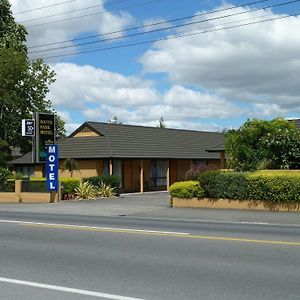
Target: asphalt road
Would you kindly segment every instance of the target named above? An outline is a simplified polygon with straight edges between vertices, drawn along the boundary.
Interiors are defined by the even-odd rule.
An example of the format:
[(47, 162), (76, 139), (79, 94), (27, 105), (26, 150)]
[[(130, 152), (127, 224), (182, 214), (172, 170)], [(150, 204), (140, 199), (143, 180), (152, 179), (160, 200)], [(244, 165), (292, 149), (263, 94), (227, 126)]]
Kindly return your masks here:
[(53, 299), (62, 300), (75, 299), (118, 299), (123, 300), (154, 299), (300, 299), (300, 227), (289, 225), (246, 224), (231, 222), (193, 221), (126, 217), (80, 216), (15, 212), (2, 212), (0, 214), (0, 299), (44, 300)]

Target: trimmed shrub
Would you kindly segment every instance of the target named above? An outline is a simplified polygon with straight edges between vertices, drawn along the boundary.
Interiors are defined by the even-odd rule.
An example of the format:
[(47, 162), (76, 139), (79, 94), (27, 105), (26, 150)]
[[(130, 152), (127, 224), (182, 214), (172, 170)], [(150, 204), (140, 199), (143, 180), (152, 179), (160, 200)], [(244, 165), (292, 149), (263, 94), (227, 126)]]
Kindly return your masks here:
[(120, 181), (120, 177), (119, 176), (109, 175), (101, 175), (103, 176), (98, 176), (88, 177), (83, 179), (83, 182), (88, 182), (95, 186), (96, 187), (100, 185), (102, 181), (105, 185), (107, 185), (113, 188), (116, 194), (119, 194)]
[(62, 200), (67, 200), (74, 199), (75, 197), (75, 189), (79, 186), (80, 182), (80, 180), (75, 178), (71, 178), (61, 178), (59, 179), (61, 183)]
[(248, 185), (248, 199), (253, 200), (266, 200), (272, 203), (289, 202), (300, 202), (300, 171), (298, 175), (292, 174), (294, 175), (282, 174), (274, 172), (274, 174), (262, 174), (256, 173), (252, 174), (247, 177)]
[(177, 182), (171, 185), (170, 188), (170, 193), (171, 197), (186, 198), (192, 198), (196, 197), (199, 198), (203, 198), (205, 194), (204, 190), (203, 189), (200, 185), (198, 181), (184, 181), (180, 182)]
[(300, 171), (259, 171), (252, 173), (243, 173), (227, 171), (208, 171), (199, 176), (199, 181), (205, 192), (206, 197), (213, 198), (222, 198), (238, 200), (242, 200), (267, 201), (274, 204), (300, 202)]
[(199, 176), (199, 181), (201, 185), (205, 191), (205, 195), (210, 198), (238, 199), (248, 199), (247, 182), (247, 173), (243, 173), (227, 171), (207, 171)]

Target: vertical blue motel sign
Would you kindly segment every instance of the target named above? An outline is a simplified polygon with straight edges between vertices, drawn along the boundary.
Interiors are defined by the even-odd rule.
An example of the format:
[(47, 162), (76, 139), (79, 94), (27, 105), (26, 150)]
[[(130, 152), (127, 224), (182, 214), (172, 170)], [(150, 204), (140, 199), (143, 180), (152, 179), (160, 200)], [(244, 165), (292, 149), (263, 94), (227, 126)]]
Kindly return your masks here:
[(58, 172), (59, 159), (58, 152), (58, 145), (54, 144), (52, 145), (48, 145), (47, 147), (47, 151), (46, 172), (46, 179), (47, 191), (58, 191), (59, 187)]

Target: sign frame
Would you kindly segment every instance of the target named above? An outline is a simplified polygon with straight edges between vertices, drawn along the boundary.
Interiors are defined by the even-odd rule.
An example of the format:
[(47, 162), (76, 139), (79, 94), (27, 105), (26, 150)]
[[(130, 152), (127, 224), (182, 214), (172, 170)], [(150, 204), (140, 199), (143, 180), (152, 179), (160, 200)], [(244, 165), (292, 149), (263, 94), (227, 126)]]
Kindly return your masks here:
[(35, 113), (36, 134), (35, 141), (35, 152), (36, 162), (39, 163), (45, 163), (47, 159), (47, 145), (55, 144), (56, 140), (56, 131), (55, 114), (46, 113), (42, 113), (38, 112), (39, 113)]

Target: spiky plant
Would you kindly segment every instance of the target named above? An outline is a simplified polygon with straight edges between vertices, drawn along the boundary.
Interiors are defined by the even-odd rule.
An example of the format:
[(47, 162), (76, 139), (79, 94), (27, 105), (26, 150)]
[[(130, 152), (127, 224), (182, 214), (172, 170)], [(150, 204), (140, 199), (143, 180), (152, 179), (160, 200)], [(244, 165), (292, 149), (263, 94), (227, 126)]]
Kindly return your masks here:
[(110, 186), (103, 182), (100, 182), (98, 189), (98, 196), (101, 197), (112, 197), (116, 195), (115, 188)]
[(91, 184), (88, 182), (81, 182), (78, 187), (75, 188), (75, 194), (77, 199), (88, 199), (95, 200), (97, 195), (97, 191), (95, 187)]

